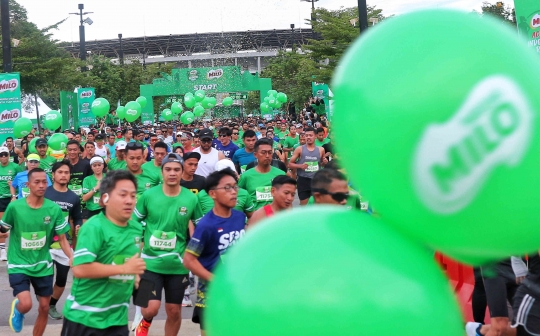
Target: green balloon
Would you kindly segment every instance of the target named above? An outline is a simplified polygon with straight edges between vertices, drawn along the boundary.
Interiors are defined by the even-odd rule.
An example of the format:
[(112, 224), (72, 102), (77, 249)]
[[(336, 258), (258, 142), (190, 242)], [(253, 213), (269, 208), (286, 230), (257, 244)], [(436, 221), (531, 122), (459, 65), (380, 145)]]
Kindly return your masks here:
[(13, 132), (15, 138), (21, 138), (27, 135), (32, 131), (33, 125), (31, 120), (27, 118), (21, 117), (14, 122), (14, 128)]
[(116, 110), (116, 112), (117, 116), (120, 120), (125, 119), (126, 114), (126, 110), (124, 106), (118, 106)]
[(197, 90), (194, 95), (196, 101), (199, 102), (203, 101), (203, 100), (206, 96), (206, 94), (204, 90)]
[(202, 116), (204, 114), (205, 110), (203, 106), (195, 106), (195, 108), (193, 110), (193, 114), (198, 117)]
[(201, 102), (202, 107), (206, 108), (204, 109), (209, 109), (211, 104), (211, 102), (210, 97), (205, 97)]
[(263, 112), (267, 112), (271, 109), (270, 108), (269, 104), (265, 103), (261, 103), (260, 106), (261, 111)]
[(34, 137), (28, 144), (28, 149), (29, 153), (37, 153), (36, 146), (35, 148), (36, 142), (39, 137)]
[(110, 107), (110, 105), (108, 101), (104, 98), (97, 98), (92, 102), (91, 109), (92, 113), (97, 117), (103, 117), (108, 114)]
[(217, 103), (217, 99), (214, 97), (209, 97), (209, 102), (208, 106), (210, 106), (207, 108), (211, 109), (215, 107)]
[[(461, 314), (447, 280), (435, 262), (432, 254), (422, 246), (415, 244), (369, 215), (337, 206), (323, 206), (305, 208), (281, 213), (263, 221), (226, 252), (224, 263), (218, 266), (209, 289), (206, 314), (208, 334), (213, 336), (254, 335), (260, 336), (333, 335), (393, 335), (410, 336), (425, 335), (437, 329), (437, 335), (450, 336), (462, 334)], [(332, 249), (331, 254), (321, 251), (321, 241)], [(289, 250), (284, 246), (294, 246), (294, 254)]]
[(266, 103), (269, 103), (267, 102), (271, 99), (269, 98), (271, 97), (267, 96), (262, 100)]
[(270, 96), (274, 96), (274, 97), (276, 96), (278, 92), (275, 90), (269, 90), (268, 92), (267, 90), (267, 95)]
[(187, 109), (188, 108), (193, 108), (195, 105), (196, 101), (193, 95), (188, 96), (188, 94), (187, 93), (184, 97), (184, 103)]
[(55, 133), (49, 138), (48, 143), (49, 147), (53, 150), (60, 151), (58, 150), (63, 150), (67, 147), (67, 143), (69, 140), (67, 136), (65, 134), (61, 133)]
[(173, 119), (174, 117), (174, 112), (170, 109), (164, 109), (162, 113), (162, 117), (167, 121), (169, 121)]
[(180, 114), (183, 110), (181, 103), (177, 102), (173, 102), (175, 103), (172, 103), (171, 108), (172, 112), (176, 115)]
[[(340, 62), (332, 87), (335, 94), (335, 109), (332, 120), (336, 145), (340, 150), (340, 157), (355, 184), (376, 208), (385, 222), (428, 246), (462, 262), (478, 264), (539, 250), (540, 244), (536, 206), (540, 201), (535, 183), (540, 165), (540, 119), (536, 115), (540, 109), (538, 54), (534, 54), (513, 30), (493, 19), (450, 10), (427, 10), (398, 16), (379, 25), (352, 45)], [(401, 50), (399, 61), (390, 53), (386, 42), (392, 40), (394, 50)], [(354, 137), (363, 146), (349, 146)], [(372, 67), (376, 63), (385, 65), (384, 69)], [(453, 29), (447, 29), (450, 21)]]
[(286, 94), (282, 92), (279, 92), (276, 97), (279, 102), (282, 103), (286, 103), (288, 98)]
[(274, 107), (278, 102), (276, 98), (272, 96), (272, 98), (271, 96), (267, 104), (272, 107)]
[(231, 97), (228, 97), (224, 98), (222, 102), (223, 106), (232, 106), (233, 102), (233, 99)]
[(147, 104), (147, 98), (143, 96), (139, 96), (136, 100), (136, 102), (140, 104), (141, 108), (144, 108)]
[(188, 125), (186, 124), (191, 124), (194, 120), (194, 114), (191, 112), (187, 111), (182, 114), (180, 119), (182, 123)]
[(125, 112), (126, 116), (125, 118), (128, 122), (132, 122), (138, 119), (142, 112), (141, 107), (139, 103), (135, 101), (129, 101), (125, 106), (126, 111)]
[(62, 126), (62, 117), (61, 113), (55, 110), (51, 110), (45, 115), (45, 119), (44, 123), (47, 129), (51, 130), (55, 130)]

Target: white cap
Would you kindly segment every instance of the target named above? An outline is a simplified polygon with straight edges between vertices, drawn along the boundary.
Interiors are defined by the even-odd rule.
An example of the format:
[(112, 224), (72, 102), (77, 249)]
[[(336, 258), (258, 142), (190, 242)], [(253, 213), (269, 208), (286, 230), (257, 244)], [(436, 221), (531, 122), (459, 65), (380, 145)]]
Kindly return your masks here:
[(215, 171), (219, 171), (229, 168), (235, 172), (236, 172), (235, 167), (232, 161), (227, 159), (223, 159), (216, 162), (215, 167), (214, 166)]
[(124, 141), (120, 141), (118, 142), (117, 142), (116, 146), (116, 150), (125, 150), (125, 149), (127, 145), (128, 144)]
[(7, 147), (3, 146), (1, 147), (0, 148), (0, 153), (8, 153), (9, 155), (9, 149)]
[(103, 158), (99, 156), (94, 156), (90, 161), (90, 165), (93, 165), (93, 163), (99, 162), (103, 164), (104, 162)]

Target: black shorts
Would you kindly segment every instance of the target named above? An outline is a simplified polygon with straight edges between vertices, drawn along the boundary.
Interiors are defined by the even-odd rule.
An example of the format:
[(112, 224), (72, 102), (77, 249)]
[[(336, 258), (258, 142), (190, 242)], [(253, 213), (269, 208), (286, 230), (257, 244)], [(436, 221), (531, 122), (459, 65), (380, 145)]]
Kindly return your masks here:
[(509, 317), (507, 301), (513, 306), (513, 299), (518, 287), (515, 276), (510, 265), (505, 263), (500, 263), (495, 265), (483, 267), (481, 268), (487, 302), (491, 317)]
[(69, 320), (64, 317), (61, 334), (61, 336), (75, 336), (73, 335), (82, 336), (129, 336), (129, 330), (127, 324), (123, 326), (114, 326), (104, 329), (98, 329), (89, 327)]
[(0, 198), (0, 212), (5, 212), (5, 211), (11, 200), (11, 198)]
[(535, 282), (526, 277), (523, 283), (519, 287), (514, 298), (514, 303), (512, 307), (514, 312), (514, 322), (512, 326), (517, 329), (517, 336), (521, 336), (540, 335), (540, 282), (536, 276)]
[(94, 216), (99, 214), (102, 210), (102, 209), (91, 211), (93, 210), (83, 209), (82, 212), (82, 219), (88, 219)]
[(204, 312), (205, 308), (197, 306), (196, 305), (193, 311), (192, 322), (195, 323), (199, 324), (201, 330), (205, 330), (204, 325)]
[(161, 301), (162, 295), (162, 291), (165, 290), (165, 302), (172, 304), (182, 304), (185, 290), (189, 284), (189, 274), (163, 274), (157, 273), (147, 270), (146, 269), (141, 278), (154, 282), (154, 292), (150, 296), (150, 300), (156, 300)]
[(300, 176), (298, 176), (297, 179), (297, 186), (298, 196), (301, 201), (308, 199), (312, 195), (311, 188), (311, 184), (312, 180), (313, 179)]
[(10, 286), (13, 290), (13, 296), (16, 296), (20, 293), (26, 291), (30, 291), (30, 283), (34, 289), (35, 294), (41, 297), (47, 297), (52, 295), (53, 291), (53, 282), (54, 276), (52, 275), (41, 277), (34, 277), (21, 273), (16, 273), (14, 274), (9, 274), (9, 280)]

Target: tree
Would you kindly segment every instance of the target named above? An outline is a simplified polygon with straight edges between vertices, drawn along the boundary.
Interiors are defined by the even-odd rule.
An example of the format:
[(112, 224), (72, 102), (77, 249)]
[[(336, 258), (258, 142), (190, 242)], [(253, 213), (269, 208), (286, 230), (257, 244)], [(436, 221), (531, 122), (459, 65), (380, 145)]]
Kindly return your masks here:
[(496, 18), (515, 27), (517, 27), (515, 16), (515, 9), (509, 6), (503, 3), (505, 2), (499, 1), (494, 4), (485, 1), (482, 3), (481, 10), (482, 11), (481, 15), (488, 15)]

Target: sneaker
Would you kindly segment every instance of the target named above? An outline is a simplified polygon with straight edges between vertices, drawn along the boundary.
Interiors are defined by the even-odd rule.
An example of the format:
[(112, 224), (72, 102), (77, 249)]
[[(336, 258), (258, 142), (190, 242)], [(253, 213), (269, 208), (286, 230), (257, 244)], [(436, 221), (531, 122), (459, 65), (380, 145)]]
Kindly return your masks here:
[(58, 320), (63, 318), (63, 317), (57, 310), (56, 306), (50, 305), (49, 310), (49, 316), (53, 319)]
[(19, 313), (19, 312), (16, 307), (19, 301), (18, 299), (14, 299), (12, 303), (9, 324), (11, 328), (15, 333), (19, 333), (22, 329), (24, 324), (24, 314)]
[(466, 332), (467, 336), (483, 336), (477, 332), (477, 331), (482, 324), (475, 322), (470, 322), (466, 323)]
[(0, 261), (7, 261), (7, 254), (5, 249), (1, 249), (0, 252)]
[(150, 325), (151, 327), (151, 322), (147, 322), (146, 320), (142, 319), (141, 320), (135, 332), (135, 336), (147, 336), (149, 331)]
[(193, 305), (191, 300), (189, 296), (190, 295), (184, 295), (183, 301), (182, 302), (182, 306), (187, 307), (192, 307)]
[(141, 315), (140, 310), (137, 309), (136, 312), (133, 322), (131, 326), (131, 331), (134, 332), (136, 330), (140, 323), (143, 318), (142, 313)]

